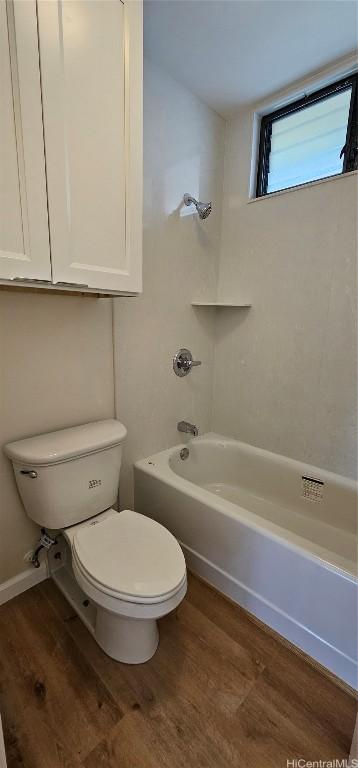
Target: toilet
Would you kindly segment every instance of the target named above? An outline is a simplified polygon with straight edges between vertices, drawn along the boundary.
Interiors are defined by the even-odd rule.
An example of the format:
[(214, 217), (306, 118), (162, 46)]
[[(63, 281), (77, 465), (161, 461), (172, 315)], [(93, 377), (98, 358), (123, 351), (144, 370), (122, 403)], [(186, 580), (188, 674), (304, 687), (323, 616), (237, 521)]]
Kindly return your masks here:
[(149, 660), (156, 651), (159, 640), (157, 620), (175, 609), (183, 599), (187, 588), (186, 565), (180, 545), (171, 533), (157, 522), (131, 510), (125, 510), (119, 513), (113, 508), (118, 494), (122, 448), (127, 429), (116, 419), (107, 419), (9, 443), (4, 448), (6, 455), (11, 459), (19, 492), (28, 516), (48, 532), (61, 534), (49, 552), (49, 564), (52, 577), (107, 655), (123, 663), (138, 664)]

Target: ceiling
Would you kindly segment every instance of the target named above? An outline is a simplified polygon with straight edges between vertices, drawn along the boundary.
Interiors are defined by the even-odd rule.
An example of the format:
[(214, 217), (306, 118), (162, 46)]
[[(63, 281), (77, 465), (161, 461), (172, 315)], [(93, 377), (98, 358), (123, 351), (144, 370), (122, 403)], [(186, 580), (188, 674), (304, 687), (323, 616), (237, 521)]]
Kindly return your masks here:
[(164, 69), (220, 114), (226, 116), (246, 104), (260, 100), (357, 49), (357, 3), (350, 0), (144, 0), (144, 27), (145, 55)]

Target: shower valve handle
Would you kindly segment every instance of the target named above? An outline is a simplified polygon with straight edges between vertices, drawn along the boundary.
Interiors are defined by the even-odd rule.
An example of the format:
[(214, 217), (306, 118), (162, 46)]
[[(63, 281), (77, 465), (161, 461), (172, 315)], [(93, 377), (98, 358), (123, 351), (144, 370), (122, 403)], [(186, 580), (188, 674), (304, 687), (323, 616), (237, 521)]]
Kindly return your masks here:
[(173, 368), (176, 375), (180, 377), (186, 376), (190, 372), (193, 367), (201, 366), (201, 361), (197, 360), (193, 360), (192, 353), (187, 349), (184, 348), (179, 350), (176, 354), (173, 359)]

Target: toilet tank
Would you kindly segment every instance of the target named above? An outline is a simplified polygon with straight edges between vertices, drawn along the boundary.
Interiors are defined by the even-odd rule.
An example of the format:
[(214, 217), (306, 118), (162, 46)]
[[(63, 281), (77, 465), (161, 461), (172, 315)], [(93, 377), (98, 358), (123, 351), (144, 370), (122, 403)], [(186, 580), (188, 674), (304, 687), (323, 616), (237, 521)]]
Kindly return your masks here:
[(21, 440), (7, 444), (4, 449), (7, 456), (11, 459), (19, 492), (28, 516), (41, 526), (50, 529), (62, 529), (87, 519), (109, 508), (115, 503), (118, 491), (122, 449), (122, 444), (126, 436), (126, 427), (115, 419), (108, 419)]

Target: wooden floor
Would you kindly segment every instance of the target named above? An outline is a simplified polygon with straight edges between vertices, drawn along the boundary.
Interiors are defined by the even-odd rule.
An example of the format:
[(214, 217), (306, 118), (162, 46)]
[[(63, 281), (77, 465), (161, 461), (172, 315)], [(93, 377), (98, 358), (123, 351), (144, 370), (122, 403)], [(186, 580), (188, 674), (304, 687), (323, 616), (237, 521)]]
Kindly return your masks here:
[(3, 719), (9, 768), (190, 768), (286, 768), (286, 761), (295, 759), (320, 760), (348, 757), (357, 706), (353, 698), (250, 620), (246, 613), (229, 602), (194, 577), (190, 577), (188, 596), (176, 613), (160, 620), (160, 647), (150, 663), (134, 667), (119, 664), (106, 657), (52, 582), (47, 581), (0, 607), (0, 709)]

